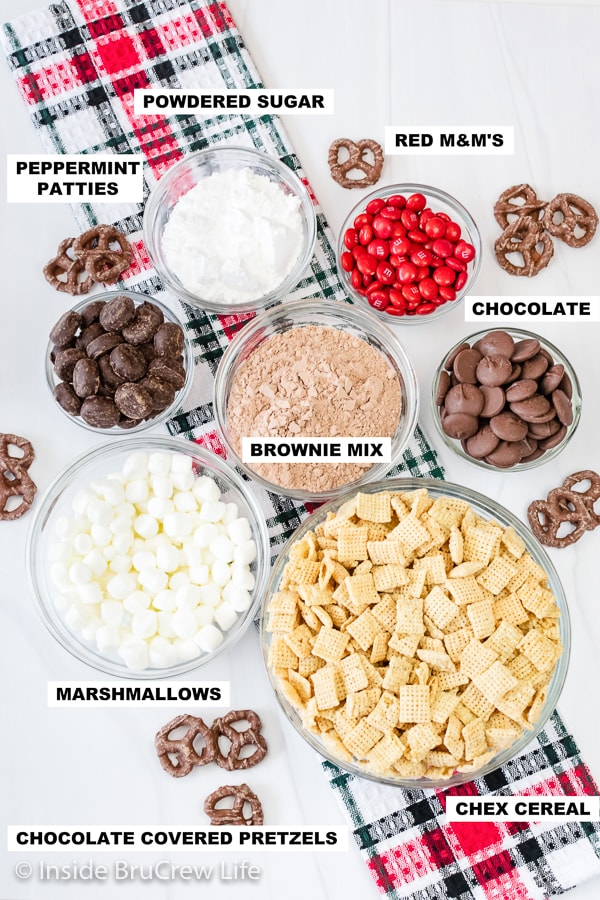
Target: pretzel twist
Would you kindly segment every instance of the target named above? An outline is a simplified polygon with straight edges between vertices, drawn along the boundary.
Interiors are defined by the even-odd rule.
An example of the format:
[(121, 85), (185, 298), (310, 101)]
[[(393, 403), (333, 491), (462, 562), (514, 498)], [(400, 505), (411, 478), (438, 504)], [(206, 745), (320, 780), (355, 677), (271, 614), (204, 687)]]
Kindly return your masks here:
[[(93, 280), (110, 284), (116, 282), (121, 274), (129, 268), (132, 258), (132, 249), (124, 234), (113, 226), (100, 224), (88, 230), (76, 238), (73, 243), (73, 251)], [(111, 249), (111, 245), (117, 243), (119, 250)]]
[[(570, 246), (576, 248), (584, 246), (593, 238), (598, 224), (598, 216), (593, 206), (588, 202), (577, 195), (569, 193), (560, 193), (547, 204), (543, 218), (544, 228), (552, 235), (560, 239)], [(557, 223), (554, 217), (558, 213), (563, 216)], [(577, 229), (584, 233), (577, 234)]]
[[(33, 502), (37, 488), (27, 471), (33, 461), (35, 454), (31, 443), (24, 438), (11, 434), (0, 434), (0, 521), (11, 521), (21, 517), (29, 510)], [(12, 497), (21, 497), (21, 503), (13, 509), (7, 509), (8, 500)], [(9, 451), (12, 446), (23, 449), (23, 456), (16, 456)]]
[[(371, 139), (362, 139), (356, 142), (346, 138), (340, 138), (333, 141), (329, 149), (328, 162), (333, 179), (343, 187), (348, 189), (359, 188), (377, 183), (380, 177), (384, 161), (382, 148), (377, 142)], [(339, 152), (343, 147), (348, 153), (348, 158), (340, 161)], [(358, 178), (349, 178), (349, 174), (354, 171), (362, 172), (364, 177)], [(370, 150), (373, 155), (373, 163), (368, 162), (364, 155)]]
[[(494, 245), (496, 257), (500, 266), (512, 275), (532, 277), (548, 265), (553, 255), (554, 247), (551, 238), (543, 231), (539, 222), (528, 215), (522, 215), (507, 226)], [(510, 253), (519, 253), (523, 260), (523, 266), (518, 266), (508, 259)], [(541, 243), (542, 249), (537, 249)]]
[[(239, 785), (224, 785), (210, 794), (204, 802), (204, 811), (209, 816), (211, 825), (262, 825), (264, 821), (262, 806), (259, 799), (251, 790), (247, 784)], [(221, 801), (233, 797), (233, 803), (232, 807), (217, 808), (217, 804)], [(245, 804), (249, 804), (250, 810), (248, 814), (244, 812)]]
[[(78, 296), (88, 293), (94, 285), (94, 279), (86, 271), (83, 262), (76, 257), (71, 257), (68, 252), (73, 246), (75, 238), (67, 238), (60, 242), (56, 255), (46, 265), (43, 270), (44, 277), (57, 291), (67, 293), (74, 296)], [(80, 280), (82, 273), (86, 276)]]
[[(252, 710), (232, 710), (224, 716), (214, 720), (212, 727), (215, 740), (215, 762), (221, 767), (229, 771), (249, 769), (263, 760), (267, 752), (267, 744), (261, 733), (262, 724), (258, 715)], [(221, 735), (225, 737), (230, 741), (230, 746), (226, 754), (221, 751), (218, 740)], [(245, 746), (255, 746), (256, 750), (249, 756), (240, 758), (240, 751)], [(248, 721), (249, 727), (241, 731), (234, 728), (232, 723), (244, 721)]]
[[(189, 715), (180, 715), (159, 730), (155, 738), (155, 746), (160, 763), (167, 773), (175, 777), (182, 777), (189, 774), (195, 766), (200, 766), (209, 763), (215, 759), (216, 743), (213, 731), (202, 719)], [(168, 736), (177, 729), (184, 726), (188, 728), (182, 738), (172, 739)], [(204, 746), (199, 754), (193, 744), (199, 734), (203, 737)], [(175, 757), (176, 763), (171, 758)]]

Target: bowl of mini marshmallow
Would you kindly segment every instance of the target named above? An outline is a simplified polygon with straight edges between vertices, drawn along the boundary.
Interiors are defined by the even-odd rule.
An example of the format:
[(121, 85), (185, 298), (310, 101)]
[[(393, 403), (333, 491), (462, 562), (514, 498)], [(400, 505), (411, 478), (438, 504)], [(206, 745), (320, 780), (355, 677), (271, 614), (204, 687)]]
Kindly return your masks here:
[(206, 664), (239, 639), (255, 615), (268, 572), (268, 538), (264, 517), (239, 476), (223, 460), (191, 442), (175, 438), (152, 436), (113, 441), (96, 448), (73, 461), (52, 483), (41, 500), (28, 537), (27, 560), (30, 581), (44, 623), (59, 643), (81, 661), (107, 674), (142, 679), (173, 677)]

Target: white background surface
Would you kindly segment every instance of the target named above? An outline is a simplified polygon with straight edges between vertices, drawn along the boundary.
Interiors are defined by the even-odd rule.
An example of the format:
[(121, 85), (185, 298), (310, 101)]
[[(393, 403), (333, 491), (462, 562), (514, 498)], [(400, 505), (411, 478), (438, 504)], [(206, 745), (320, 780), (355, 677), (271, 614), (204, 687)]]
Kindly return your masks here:
[[(463, 201), (481, 227), (485, 250), (477, 293), (491, 295), (598, 295), (600, 237), (580, 251), (558, 243), (550, 267), (533, 280), (511, 278), (497, 266), (490, 248), (498, 232), (492, 213), (493, 201), (508, 185), (528, 181), (547, 199), (564, 190), (583, 195), (600, 210), (598, 88), (600, 10), (587, 6), (558, 4), (545, 7), (516, 3), (476, 3), (447, 0), (303, 0), (293, 6), (272, 0), (230, 0), (231, 10), (267, 87), (336, 88), (335, 116), (286, 118), (287, 129), (335, 233), (361, 191), (345, 191), (331, 180), (326, 162), (329, 143), (338, 136), (383, 138), (384, 125), (397, 123), (515, 125), (515, 157), (397, 157), (386, 160), (381, 183), (416, 181), (439, 186)], [(159, 768), (152, 747), (153, 734), (172, 714), (164, 710), (59, 710), (46, 707), (46, 681), (97, 677), (69, 655), (44, 630), (27, 585), (23, 549), (31, 515), (13, 523), (0, 523), (0, 581), (3, 739), (0, 743), (4, 822), (25, 825), (202, 827), (202, 799), (222, 781), (220, 770), (195, 772), (184, 780), (169, 779)], [(31, 473), (41, 492), (68, 461), (98, 441), (55, 411), (44, 381), (42, 360), (49, 327), (67, 307), (67, 299), (47, 286), (40, 271), (61, 238), (75, 232), (69, 206), (3, 205), (1, 221), (3, 291), (0, 333), (0, 430), (28, 436), (38, 452)], [(476, 329), (465, 324), (461, 307), (437, 322), (397, 330), (418, 372), (422, 393), (422, 420), (451, 479), (493, 496), (523, 519), (529, 500), (544, 495), (573, 470), (600, 467), (597, 390), (600, 383), (599, 326), (540, 323), (538, 331), (558, 344), (576, 366), (583, 388), (584, 408), (580, 428), (566, 450), (555, 460), (527, 474), (487, 473), (459, 460), (435, 440), (429, 408), (429, 387), (434, 369), (448, 346)], [(262, 668), (257, 634), (251, 629), (233, 652), (201, 672), (202, 678), (231, 680), (233, 706), (259, 709), (270, 745), (269, 757), (247, 777), (263, 801), (268, 824), (280, 827), (342, 825), (345, 820), (313, 754), (279, 715)], [(19, 855), (3, 856), (0, 897), (13, 900), (122, 896), (128, 900), (189, 897), (288, 898), (376, 897), (376, 890), (356, 849), (343, 854), (247, 854), (245, 858), (263, 868), (259, 883), (189, 883), (65, 884), (16, 881), (12, 871)], [(568, 594), (573, 625), (573, 650), (567, 683), (559, 706), (596, 777), (600, 779), (599, 674), (600, 619), (597, 614), (599, 532), (587, 534), (575, 547), (551, 553)], [(3, 152), (39, 152), (40, 144), (6, 66), (0, 65)], [(2, 21), (39, 6), (36, 0), (0, 1)], [(23, 854), (30, 862), (86, 860), (88, 854)], [(598, 881), (574, 889), (573, 900), (593, 900), (600, 889)], [(198, 861), (191, 853), (172, 854), (173, 862)], [(131, 862), (168, 858), (168, 854), (144, 854)], [(209, 853), (203, 860), (219, 865), (222, 856)]]

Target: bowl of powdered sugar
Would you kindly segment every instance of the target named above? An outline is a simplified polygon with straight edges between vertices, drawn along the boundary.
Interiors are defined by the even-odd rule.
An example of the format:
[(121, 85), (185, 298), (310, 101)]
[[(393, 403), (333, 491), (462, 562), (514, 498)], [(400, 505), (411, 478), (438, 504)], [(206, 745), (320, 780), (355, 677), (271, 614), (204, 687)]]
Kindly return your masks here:
[[(214, 412), (231, 460), (252, 479), (273, 492), (309, 502), (318, 502), (337, 496), (350, 485), (358, 487), (383, 475), (398, 462), (415, 428), (418, 406), (418, 390), (415, 374), (408, 357), (391, 331), (367, 312), (340, 301), (294, 300), (260, 313), (237, 334), (221, 359), (215, 382)], [(342, 448), (349, 444), (356, 448), (378, 446), (383, 437), (390, 441), (389, 459), (359, 458), (354, 451), (343, 457)], [(265, 452), (255, 461), (254, 449), (258, 439), (266, 442)], [(268, 448), (279, 438), (277, 460)], [(248, 440), (252, 451), (249, 459), (247, 454)]]
[(161, 178), (148, 199), (144, 215), (144, 240), (155, 267), (168, 287), (189, 304), (220, 313), (253, 311), (281, 298), (297, 284), (312, 258), (316, 234), (316, 220), (313, 205), (307, 190), (291, 169), (277, 159), (255, 150), (231, 146), (191, 153), (175, 165)]

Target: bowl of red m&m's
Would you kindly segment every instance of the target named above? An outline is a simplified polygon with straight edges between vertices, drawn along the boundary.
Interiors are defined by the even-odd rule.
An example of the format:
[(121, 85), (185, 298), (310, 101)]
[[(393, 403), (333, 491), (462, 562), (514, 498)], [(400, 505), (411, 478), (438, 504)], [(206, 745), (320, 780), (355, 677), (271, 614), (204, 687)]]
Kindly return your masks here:
[(416, 184), (394, 184), (377, 190), (361, 200), (349, 213), (341, 227), (338, 244), (338, 267), (347, 292), (357, 302), (368, 306), (381, 317), (389, 320), (396, 319), (403, 324), (421, 324), (454, 308), (474, 286), (481, 266), (482, 248), (479, 229), (467, 209), (457, 200), (438, 188)]

